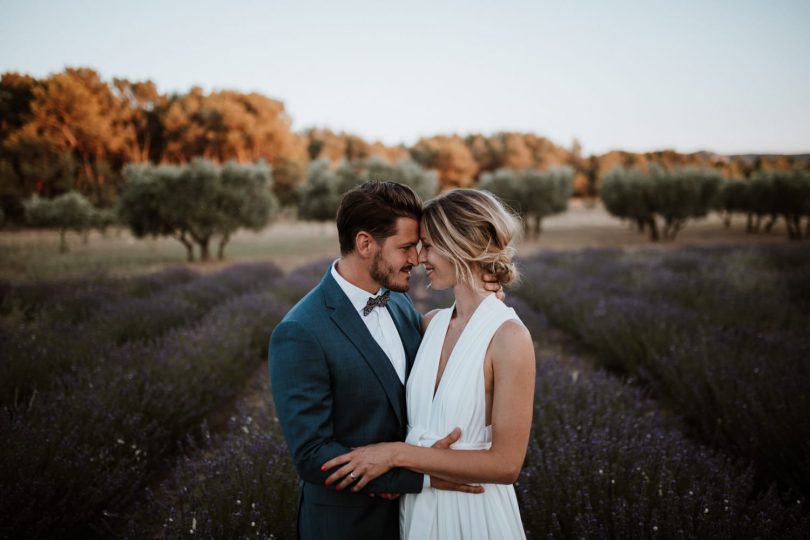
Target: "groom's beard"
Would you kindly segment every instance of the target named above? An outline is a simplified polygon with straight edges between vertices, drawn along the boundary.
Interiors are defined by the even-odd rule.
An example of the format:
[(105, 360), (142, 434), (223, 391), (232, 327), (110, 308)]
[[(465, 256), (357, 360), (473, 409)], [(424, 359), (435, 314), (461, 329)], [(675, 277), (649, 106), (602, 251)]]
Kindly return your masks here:
[(407, 292), (409, 289), (409, 278), (405, 273), (411, 271), (413, 265), (408, 265), (398, 270), (386, 264), (382, 257), (381, 250), (373, 258), (370, 272), (371, 278), (385, 288), (395, 292)]

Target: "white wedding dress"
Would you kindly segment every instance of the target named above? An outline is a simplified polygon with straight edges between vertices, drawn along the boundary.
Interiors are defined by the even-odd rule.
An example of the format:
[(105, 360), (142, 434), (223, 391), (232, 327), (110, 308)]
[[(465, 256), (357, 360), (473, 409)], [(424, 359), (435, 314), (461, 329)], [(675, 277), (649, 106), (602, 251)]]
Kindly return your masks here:
[[(408, 421), (407, 443), (428, 447), (457, 427), (462, 429), (462, 437), (451, 448), (459, 450), (488, 449), (491, 445), (491, 426), (486, 425), (484, 374), (484, 358), (493, 335), (505, 321), (519, 317), (491, 293), (480, 304), (468, 322), (450, 355), (434, 397), (433, 393), (441, 351), (453, 308), (441, 310), (432, 319), (426, 331), (406, 386)], [(403, 540), (500, 539), (525, 538), (513, 485), (484, 484), (484, 494), (469, 494), (426, 487), (420, 494), (404, 494), (400, 508), (401, 536)]]

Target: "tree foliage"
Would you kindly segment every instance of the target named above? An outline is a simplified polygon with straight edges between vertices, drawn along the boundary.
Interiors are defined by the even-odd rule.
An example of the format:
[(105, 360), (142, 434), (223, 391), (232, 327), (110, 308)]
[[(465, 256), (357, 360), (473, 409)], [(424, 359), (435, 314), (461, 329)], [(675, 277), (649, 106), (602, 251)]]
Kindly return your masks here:
[(308, 182), (300, 188), (299, 205), (299, 218), (314, 221), (327, 221), (335, 219), (341, 196), (338, 189), (336, 173), (331, 168), (329, 160), (318, 159), (310, 162)]
[(478, 166), (470, 150), (459, 136), (436, 136), (436, 137), (420, 139), (414, 147), (410, 149), (412, 159), (425, 168), (436, 170), (438, 174), (440, 184), (442, 189), (448, 189), (454, 187), (471, 187), (478, 171)]
[(129, 165), (124, 171), (127, 183), (120, 200), (119, 213), (121, 221), (129, 227), (135, 236), (172, 236), (185, 245), (188, 261), (194, 261), (194, 245), (198, 246), (201, 261), (210, 259), (210, 242), (213, 237), (219, 237), (218, 258), (224, 258), (224, 249), (232, 234), (241, 227), (258, 230), (264, 227), (278, 208), (278, 202), (271, 190), (270, 168), (264, 163), (247, 165), (230, 162), (221, 167), (208, 160), (196, 159), (186, 165)]
[(330, 162), (334, 165), (344, 161), (352, 161), (364, 160), (374, 156), (379, 156), (390, 162), (396, 162), (409, 157), (409, 151), (402, 145), (390, 147), (378, 142), (368, 143), (359, 136), (343, 132), (336, 133), (328, 129), (310, 128), (303, 131), (302, 135), (306, 141), (307, 153), (311, 160), (324, 159)]
[(686, 167), (669, 170), (652, 164), (647, 172), (621, 168), (615, 169), (606, 174), (602, 188), (602, 199), (608, 211), (614, 216), (634, 221), (641, 231), (648, 227), (651, 240), (673, 240), (689, 219), (705, 217), (715, 204), (715, 200), (722, 181), (720, 173), (714, 170), (691, 167)]
[(569, 167), (555, 167), (545, 171), (530, 169), (516, 171), (509, 169), (500, 169), (492, 173), (484, 173), (481, 177), (480, 188), (487, 190), (498, 196), (521, 215), (527, 235), (536, 238), (542, 233), (542, 221), (545, 217), (566, 211), (572, 190), (574, 171)]
[[(756, 172), (750, 180), (727, 181), (722, 187), (719, 199), (719, 207), (726, 212), (726, 222), (729, 223), (731, 214), (742, 213), (747, 216), (747, 231), (753, 233), (759, 232), (763, 228), (767, 233), (780, 216), (784, 221), (789, 239), (798, 239), (810, 237), (810, 173), (797, 170), (790, 171)], [(762, 219), (769, 219), (763, 226)]]
[(334, 220), (342, 196), (345, 192), (362, 183), (370, 180), (393, 181), (408, 185), (423, 199), (432, 198), (438, 191), (438, 176), (435, 171), (425, 170), (409, 158), (392, 164), (380, 156), (373, 156), (368, 159), (342, 162), (334, 171), (329, 161), (324, 159), (315, 160), (310, 164), (309, 179), (299, 192), (299, 218), (317, 221)]
[[(656, 164), (670, 171), (687, 165), (713, 169), (727, 178), (752, 178), (759, 172), (794, 170), (810, 171), (810, 156), (753, 155), (723, 156), (705, 152), (683, 154), (670, 150), (642, 153), (614, 151), (599, 155), (584, 156), (578, 140), (564, 147), (534, 133), (506, 132), (461, 136), (453, 134), (423, 138), (410, 147), (367, 141), (357, 135), (313, 127), (296, 134), (283, 102), (260, 94), (225, 90), (207, 93), (198, 88), (171, 94), (160, 93), (152, 81), (134, 81), (118, 78), (105, 82), (93, 68), (69, 68), (40, 79), (12, 72), (0, 76), (0, 206), (6, 223), (23, 224), (25, 219), (23, 201), (35, 193), (48, 199), (75, 189), (98, 207), (113, 208), (124, 186), (123, 168), (131, 163), (186, 164), (199, 156), (220, 165), (232, 160), (245, 164), (264, 159), (272, 170), (274, 191), (282, 204), (295, 207), (308, 179), (310, 161), (325, 159), (336, 169), (343, 163), (360, 164), (376, 157), (392, 164), (408, 158), (437, 174), (439, 190), (473, 186), (485, 174), (504, 168), (516, 170), (534, 169), (543, 170), (565, 166), (573, 168), (573, 195), (594, 197), (599, 193), (605, 172), (617, 167), (645, 170)], [(348, 171), (342, 182), (358, 176)]]
[(116, 78), (110, 83), (103, 81), (94, 70), (86, 68), (69, 68), (40, 80), (14, 73), (4, 74), (0, 83), (0, 203), (9, 219), (23, 215), (21, 201), (34, 193), (49, 198), (71, 190), (77, 190), (98, 206), (113, 207), (123, 185), (123, 166), (132, 163), (188, 163), (196, 157), (204, 157), (218, 164), (233, 160), (249, 164), (262, 159), (278, 171), (276, 186), (281, 196), (294, 192), (305, 179), (307, 156), (303, 139), (292, 132), (283, 103), (258, 94), (224, 91), (207, 94), (196, 88), (185, 94), (162, 95), (151, 81), (132, 81)]
[(393, 181), (408, 185), (423, 199), (427, 199), (436, 195), (438, 191), (438, 174), (434, 171), (423, 169), (414, 160), (406, 159), (393, 163), (379, 156), (373, 156), (367, 159), (350, 162), (344, 162), (337, 168), (336, 173), (338, 185), (338, 191), (341, 195), (350, 189), (364, 182), (373, 180), (386, 181)]
[(74, 191), (70, 191), (52, 199), (45, 199), (35, 195), (25, 202), (25, 207), (29, 224), (35, 227), (57, 229), (60, 233), (60, 253), (68, 252), (68, 245), (66, 239), (66, 232), (71, 231), (82, 233), (94, 226), (102, 216), (98, 216), (92, 204), (82, 195)]

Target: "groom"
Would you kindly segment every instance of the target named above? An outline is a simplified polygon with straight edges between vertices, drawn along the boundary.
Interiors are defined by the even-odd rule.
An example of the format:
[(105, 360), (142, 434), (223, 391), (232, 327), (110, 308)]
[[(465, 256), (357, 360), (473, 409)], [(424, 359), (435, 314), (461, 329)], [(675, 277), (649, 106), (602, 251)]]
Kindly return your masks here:
[[(297, 534), (303, 539), (399, 539), (399, 502), (379, 495), (421, 492), (422, 486), (477, 493), (480, 487), (455, 484), (403, 469), (394, 469), (372, 481), (358, 494), (323, 484), (329, 474), (321, 468), (324, 463), (359, 446), (406, 439), (407, 425), (404, 385), (421, 342), (421, 318), (407, 294), (411, 269), (417, 264), (421, 200), (409, 187), (391, 182), (368, 182), (344, 194), (336, 217), (342, 256), (329, 268), (321, 282), (290, 310), (271, 335), (269, 354), (269, 369), (276, 411), (292, 458), (301, 480)], [(435, 445), (448, 448), (459, 436), (456, 431)]]

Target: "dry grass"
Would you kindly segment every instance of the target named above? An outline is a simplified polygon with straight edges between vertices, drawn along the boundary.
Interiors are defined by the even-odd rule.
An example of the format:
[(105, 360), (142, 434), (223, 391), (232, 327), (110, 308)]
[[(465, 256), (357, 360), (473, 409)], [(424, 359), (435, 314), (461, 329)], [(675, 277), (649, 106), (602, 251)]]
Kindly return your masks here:
[(784, 222), (777, 222), (769, 234), (746, 234), (745, 229), (745, 217), (735, 215), (730, 228), (724, 227), (722, 219), (719, 214), (711, 214), (705, 219), (689, 221), (674, 242), (651, 242), (648, 236), (638, 232), (635, 227), (608, 214), (601, 204), (591, 207), (578, 200), (572, 200), (568, 212), (543, 220), (543, 233), (537, 241), (527, 242), (520, 249), (521, 255), (529, 255), (542, 250), (576, 250), (586, 248), (617, 248), (634, 249), (645, 248), (670, 249), (688, 245), (788, 243)]
[[(185, 250), (179, 242), (170, 238), (148, 239), (135, 239), (125, 230), (112, 231), (105, 236), (93, 232), (85, 245), (77, 235), (69, 235), (70, 253), (58, 254), (58, 235), (55, 231), (0, 231), (0, 278), (16, 281), (50, 279), (96, 273), (121, 274), (150, 272), (176, 265), (185, 265)], [(626, 223), (612, 217), (599, 205), (591, 208), (580, 201), (572, 201), (568, 212), (544, 220), (544, 231), (538, 240), (522, 242), (518, 253), (525, 256), (544, 250), (576, 250), (586, 248), (610, 247), (628, 249), (650, 248), (667, 249), (687, 245), (787, 243), (784, 226), (779, 222), (770, 234), (746, 235), (743, 217), (736, 217), (731, 228), (725, 228), (718, 214), (690, 222), (674, 242), (653, 243)], [(270, 260), (286, 271), (310, 262), (339, 256), (337, 234), (333, 224), (280, 221), (259, 232), (241, 231), (233, 237), (226, 250), (226, 260), (193, 265), (199, 271), (214, 271), (235, 262)]]
[[(108, 274), (145, 273), (187, 264), (185, 250), (179, 242), (171, 238), (137, 239), (125, 230), (110, 231), (105, 237), (93, 231), (85, 245), (77, 235), (69, 235), (70, 253), (58, 254), (59, 233), (48, 231), (26, 230), (0, 233), (0, 278), (14, 281), (51, 279), (97, 273)], [(310, 261), (339, 255), (337, 235), (334, 225), (296, 222), (279, 222), (259, 232), (241, 231), (234, 235), (226, 248), (226, 260), (192, 264), (194, 269), (202, 272), (215, 271), (235, 262), (272, 260), (286, 272)]]

